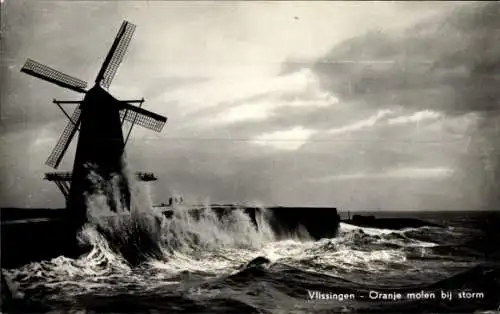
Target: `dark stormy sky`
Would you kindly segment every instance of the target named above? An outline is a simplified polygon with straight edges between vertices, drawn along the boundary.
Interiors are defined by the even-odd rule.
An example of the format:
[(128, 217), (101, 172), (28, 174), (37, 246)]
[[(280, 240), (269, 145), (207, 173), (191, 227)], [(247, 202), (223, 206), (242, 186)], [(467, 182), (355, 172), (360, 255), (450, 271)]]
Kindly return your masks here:
[[(329, 2), (193, 2), (129, 1), (97, 2), (4, 0), (2, 4), (0, 176), (0, 206), (61, 206), (64, 200), (55, 185), (42, 180), (43, 173), (50, 170), (44, 163), (66, 123), (64, 115), (50, 102), (53, 98), (74, 99), (80, 96), (18, 72), (27, 57), (31, 58), (92, 83), (123, 19), (136, 24), (137, 28), (128, 53), (109, 91), (118, 99), (146, 97), (145, 108), (169, 117), (169, 122), (161, 134), (136, 127), (127, 146), (127, 159), (134, 170), (154, 171), (160, 179), (150, 187), (155, 202), (166, 200), (172, 193), (181, 193), (186, 200), (221, 202), (245, 201), (284, 205), (290, 204), (336, 206), (343, 210), (382, 209), (398, 210), (427, 209), (461, 210), (472, 209), (497, 209), (500, 178), (498, 126), (500, 119), (500, 5), (495, 3), (439, 2)], [(60, 166), (60, 170), (71, 170), (74, 144)]]

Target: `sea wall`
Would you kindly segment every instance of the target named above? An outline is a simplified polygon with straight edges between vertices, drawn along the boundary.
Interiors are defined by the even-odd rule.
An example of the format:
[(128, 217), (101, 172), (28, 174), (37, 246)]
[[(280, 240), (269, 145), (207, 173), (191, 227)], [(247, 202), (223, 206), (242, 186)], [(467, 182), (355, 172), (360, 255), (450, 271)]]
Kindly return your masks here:
[(64, 218), (52, 218), (40, 217), (27, 220), (18, 220), (4, 221), (2, 216), (2, 222), (0, 230), (1, 252), (1, 268), (8, 268), (16, 267), (30, 262), (44, 260), (56, 257), (62, 255), (72, 257), (77, 256), (85, 252), (77, 243), (77, 233), (79, 228), (71, 223), (71, 220)]
[[(306, 231), (308, 235), (315, 239), (336, 237), (340, 221), (340, 217), (336, 208), (324, 207), (268, 207), (264, 209), (256, 207), (229, 205), (211, 205), (210, 208), (221, 218), (227, 215), (232, 211), (236, 209), (242, 210), (249, 216), (256, 227), (258, 228), (256, 216), (263, 215), (268, 219), (271, 227), (278, 238), (285, 238), (298, 232), (302, 231)], [(207, 209), (202, 206), (196, 207), (190, 209), (193, 216), (199, 217), (201, 212)], [(166, 209), (162, 211), (166, 217), (170, 217), (173, 213), (173, 209)]]
[[(78, 230), (81, 226), (74, 223), (67, 209), (23, 209), (9, 208), (2, 209), (0, 214), (1, 220), (0, 238), (1, 242), (1, 267), (6, 268), (16, 267), (30, 262), (48, 259), (62, 255), (70, 257), (75, 257), (85, 252), (86, 248), (79, 247), (76, 239)], [(258, 216), (262, 215), (266, 219), (278, 238), (286, 238), (297, 234), (302, 231), (306, 231), (308, 235), (315, 239), (336, 237), (339, 225), (340, 219), (336, 208), (300, 207), (272, 207), (264, 209), (256, 207), (245, 207), (230, 205), (211, 205), (209, 210), (214, 211), (220, 219), (237, 208), (243, 210), (258, 229)], [(206, 207), (194, 207), (187, 210), (193, 217), (197, 217)], [(173, 215), (173, 208), (155, 208), (168, 218)]]

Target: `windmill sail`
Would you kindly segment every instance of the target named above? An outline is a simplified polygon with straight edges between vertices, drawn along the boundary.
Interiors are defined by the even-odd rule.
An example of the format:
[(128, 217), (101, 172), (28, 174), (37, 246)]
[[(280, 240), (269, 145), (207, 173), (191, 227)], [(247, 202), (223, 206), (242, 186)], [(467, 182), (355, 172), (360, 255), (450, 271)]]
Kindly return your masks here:
[(144, 109), (133, 106), (125, 103), (121, 105), (125, 108), (120, 111), (120, 117), (121, 119), (144, 127), (153, 130), (160, 133), (166, 123), (167, 118)]
[(87, 86), (86, 82), (51, 68), (47, 66), (28, 58), (21, 70), (22, 72), (50, 82), (62, 87), (67, 88), (80, 93), (85, 93), (85, 89)]
[(109, 88), (111, 83), (126, 52), (132, 37), (135, 30), (135, 25), (129, 22), (125, 21), (122, 24), (120, 29), (104, 62), (97, 77), (95, 82), (99, 84), (105, 88)]
[(57, 143), (55, 147), (49, 156), (45, 164), (54, 168), (57, 168), (63, 157), (68, 147), (78, 128), (78, 125), (80, 121), (81, 110), (78, 106), (73, 113), (70, 120), (66, 126)]

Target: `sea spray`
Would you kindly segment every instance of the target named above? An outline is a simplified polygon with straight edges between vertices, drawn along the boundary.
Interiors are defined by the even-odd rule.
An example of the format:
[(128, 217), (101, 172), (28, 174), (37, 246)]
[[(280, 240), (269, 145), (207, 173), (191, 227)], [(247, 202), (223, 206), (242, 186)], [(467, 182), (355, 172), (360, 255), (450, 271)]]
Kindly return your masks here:
[[(89, 222), (85, 228), (93, 228), (102, 235), (108, 243), (107, 247), (115, 253), (121, 255), (130, 265), (137, 265), (145, 261), (150, 258), (155, 258), (160, 259), (164, 258), (161, 248), (161, 215), (154, 212), (149, 201), (149, 197), (125, 165), (123, 169), (126, 169), (124, 174), (128, 182), (131, 197), (130, 200), (130, 208), (126, 208), (121, 201), (120, 189), (118, 185), (118, 181), (113, 178), (104, 185), (100, 182), (103, 182), (95, 172), (90, 172), (91, 180), (102, 184), (95, 187), (94, 193), (87, 195), (87, 214)], [(109, 209), (109, 197), (113, 197), (116, 205), (116, 212)], [(96, 243), (90, 243), (92, 246)]]
[[(91, 172), (91, 181), (96, 183), (92, 194), (87, 195), (88, 218), (89, 222), (84, 229), (86, 233), (80, 236), (82, 242), (105, 251), (109, 250), (124, 259), (132, 266), (153, 260), (163, 260), (175, 252), (188, 252), (226, 248), (258, 249), (267, 243), (276, 240), (269, 224), (270, 214), (264, 207), (256, 209), (254, 222), (242, 208), (232, 208), (220, 217), (208, 204), (196, 207), (189, 207), (180, 203), (167, 209), (173, 213), (168, 219), (162, 213), (162, 209), (154, 208), (151, 204), (151, 197), (146, 185), (140, 183), (132, 173), (124, 160), (123, 170), (130, 188), (130, 208), (124, 207), (121, 199), (118, 180), (103, 181), (96, 172)], [(109, 197), (114, 197), (114, 203), (118, 205), (115, 213), (109, 206)]]
[(194, 208), (180, 205), (173, 209), (173, 214), (171, 218), (164, 221), (162, 228), (162, 239), (164, 244), (164, 248), (171, 252), (173, 250), (201, 250), (222, 248), (226, 247), (237, 248), (258, 248), (267, 243), (274, 240), (274, 235), (267, 221), (265, 209), (256, 212), (256, 222), (257, 226), (255, 226), (250, 217), (239, 208), (232, 209), (220, 217), (207, 205)]

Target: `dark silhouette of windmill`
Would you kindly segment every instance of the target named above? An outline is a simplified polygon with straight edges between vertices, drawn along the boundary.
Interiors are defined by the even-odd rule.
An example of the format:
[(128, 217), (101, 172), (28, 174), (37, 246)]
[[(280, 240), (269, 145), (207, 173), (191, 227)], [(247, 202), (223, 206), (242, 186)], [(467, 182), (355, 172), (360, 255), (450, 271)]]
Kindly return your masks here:
[[(69, 120), (55, 147), (45, 163), (54, 168), (58, 167), (74, 136), (78, 130), (79, 135), (72, 173), (66, 172), (46, 173), (46, 179), (54, 181), (65, 195), (67, 200), (67, 204), (71, 217), (80, 223), (86, 221), (87, 217), (86, 194), (93, 193), (97, 190), (104, 191), (107, 196), (108, 204), (112, 210), (117, 210), (119, 206), (127, 210), (130, 206), (130, 194), (129, 183), (125, 174), (122, 159), (125, 145), (135, 124), (160, 132), (168, 119), (162, 116), (141, 108), (144, 100), (117, 100), (107, 91), (127, 50), (136, 26), (124, 20), (95, 80), (95, 84), (90, 90), (86, 90), (87, 83), (32, 60), (28, 59), (21, 70), (23, 72), (85, 95), (82, 101), (54, 101), (60, 108)], [(71, 117), (60, 104), (78, 104)], [(155, 180), (154, 175), (147, 173), (138, 173), (138, 178), (145, 180)], [(131, 123), (126, 139), (124, 140), (122, 125), (126, 121)], [(140, 106), (131, 105), (135, 103)]]

